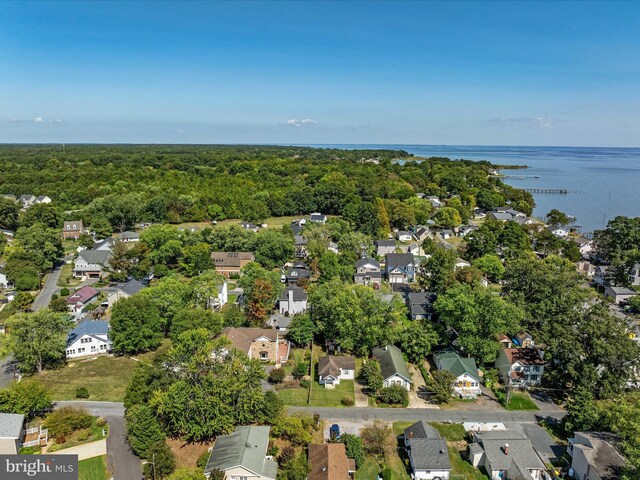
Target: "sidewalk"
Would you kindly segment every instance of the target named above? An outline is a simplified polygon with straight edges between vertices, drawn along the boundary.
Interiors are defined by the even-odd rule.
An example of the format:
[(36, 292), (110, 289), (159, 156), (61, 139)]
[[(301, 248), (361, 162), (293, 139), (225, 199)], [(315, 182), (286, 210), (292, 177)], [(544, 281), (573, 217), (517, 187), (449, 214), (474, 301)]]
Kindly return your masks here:
[(54, 454), (78, 455), (78, 461), (108, 454), (107, 453), (106, 438), (98, 441), (93, 442), (73, 447), (55, 451)]

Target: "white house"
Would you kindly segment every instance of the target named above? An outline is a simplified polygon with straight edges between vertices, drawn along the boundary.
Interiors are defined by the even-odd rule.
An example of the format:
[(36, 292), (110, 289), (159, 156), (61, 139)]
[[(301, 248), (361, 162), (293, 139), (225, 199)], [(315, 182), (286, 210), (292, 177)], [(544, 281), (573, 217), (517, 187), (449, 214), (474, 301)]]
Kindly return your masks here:
[(471, 263), (463, 259), (459, 258), (458, 258), (455, 263), (454, 266), (454, 270), (456, 271), (461, 269), (470, 267), (471, 265)]
[(75, 277), (101, 278), (107, 275), (108, 263), (111, 254), (110, 249), (106, 249), (102, 250), (98, 249), (80, 251), (74, 263), (74, 268), (73, 273)]
[(134, 243), (139, 241), (139, 235), (137, 232), (133, 231), (126, 231), (121, 234), (120, 240), (124, 243)]
[(547, 228), (554, 236), (561, 237), (567, 237), (569, 233), (565, 228), (557, 226), (551, 226)]
[(593, 246), (593, 240), (581, 236), (574, 239), (575, 243), (577, 244), (582, 258), (584, 259), (589, 258), (594, 249)]
[(316, 212), (315, 212), (310, 215), (310, 221), (314, 223), (326, 223), (327, 219), (327, 216), (323, 214)]
[(452, 351), (445, 351), (445, 352), (434, 354), (434, 361), (438, 369), (449, 371), (456, 378), (453, 385), (455, 395), (464, 398), (475, 398), (482, 394), (480, 386), (480, 377), (478, 373), (478, 369), (474, 358), (464, 358)]
[(639, 294), (635, 290), (625, 287), (606, 286), (604, 290), (604, 294), (605, 298), (611, 298), (615, 304), (619, 304)]
[(401, 386), (410, 391), (412, 381), (401, 351), (396, 347), (391, 344), (381, 348), (374, 348), (372, 353), (373, 357), (377, 360), (380, 365), (381, 371), (383, 378), (383, 387), (397, 386)]
[(412, 478), (415, 480), (448, 480), (452, 469), (448, 453), (448, 449), (446, 441), (442, 438), (437, 430), (423, 421), (419, 421), (404, 430), (403, 436), (405, 449), (409, 458), (412, 472)]
[(509, 383), (515, 387), (525, 388), (539, 385), (544, 371), (544, 363), (542, 351), (535, 348), (507, 348), (500, 350), (495, 365), (498, 369), (502, 380), (505, 384)]
[(308, 297), (306, 291), (294, 284), (290, 284), (286, 289), (284, 289), (279, 299), (279, 312), (284, 315), (287, 314), (291, 316), (298, 314), (303, 313), (307, 310), (307, 303)]
[(355, 380), (355, 359), (351, 356), (324, 356), (319, 359), (318, 366), (319, 384), (323, 385), (327, 388), (332, 388), (336, 385), (340, 384), (341, 380)]
[(4, 266), (0, 266), (0, 289), (2, 289), (11, 288), (11, 286), (4, 271)]
[(396, 238), (398, 241), (405, 242), (409, 242), (413, 239), (411, 232), (407, 231), (399, 231), (397, 232), (396, 233)]
[(635, 263), (633, 266), (629, 275), (629, 281), (631, 285), (640, 285), (640, 263)]
[(123, 285), (114, 292), (109, 295), (107, 299), (107, 306), (112, 307), (119, 300), (124, 298), (128, 298), (142, 290), (145, 286), (143, 284), (134, 279), (133, 279)]
[(84, 320), (78, 324), (69, 334), (67, 339), (66, 354), (67, 359), (84, 357), (107, 353), (111, 350), (111, 342), (109, 339), (109, 322), (100, 320)]

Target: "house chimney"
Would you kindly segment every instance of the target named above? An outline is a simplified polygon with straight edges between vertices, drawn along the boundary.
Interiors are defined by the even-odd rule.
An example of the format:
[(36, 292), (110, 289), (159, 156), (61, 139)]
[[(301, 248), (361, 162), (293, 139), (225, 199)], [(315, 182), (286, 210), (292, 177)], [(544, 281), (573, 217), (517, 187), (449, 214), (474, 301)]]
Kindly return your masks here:
[(414, 432), (412, 431), (409, 432), (409, 437), (410, 439), (414, 438)]
[(505, 443), (503, 448), (504, 450), (504, 454), (507, 455), (508, 455), (509, 451), (509, 444)]
[(288, 307), (289, 311), (293, 311), (293, 288), (292, 288), (288, 290)]

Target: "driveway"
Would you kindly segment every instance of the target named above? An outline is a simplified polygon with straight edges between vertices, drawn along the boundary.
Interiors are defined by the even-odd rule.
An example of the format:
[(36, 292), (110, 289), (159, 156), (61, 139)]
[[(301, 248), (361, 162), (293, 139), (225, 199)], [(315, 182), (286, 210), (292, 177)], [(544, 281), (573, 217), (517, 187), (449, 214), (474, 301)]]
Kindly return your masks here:
[(19, 376), (16, 365), (11, 357), (7, 357), (0, 359), (0, 388), (6, 387), (12, 381)]
[(419, 369), (413, 365), (409, 365), (409, 372), (412, 377), (413, 384), (412, 388), (409, 392), (409, 403), (407, 408), (411, 409), (422, 408), (427, 408), (436, 409), (440, 408), (439, 406), (428, 402), (428, 395), (425, 381)]
[(31, 308), (33, 311), (37, 311), (41, 309), (46, 308), (51, 300), (52, 296), (58, 289), (57, 285), (61, 274), (61, 268), (64, 262), (57, 262), (55, 267), (49, 274), (43, 287), (34, 301)]
[(124, 408), (123, 404), (118, 402), (69, 401), (56, 402), (55, 407), (68, 406), (70, 405), (85, 408), (90, 411), (93, 415), (103, 417), (109, 425), (110, 429), (110, 433), (106, 442), (107, 459), (109, 470), (114, 473), (114, 480), (137, 480), (142, 478), (142, 470), (141, 460), (133, 454), (126, 441), (125, 435)]
[(97, 441), (61, 450), (55, 451), (54, 454), (77, 455), (79, 461), (107, 454), (107, 444), (105, 439)]

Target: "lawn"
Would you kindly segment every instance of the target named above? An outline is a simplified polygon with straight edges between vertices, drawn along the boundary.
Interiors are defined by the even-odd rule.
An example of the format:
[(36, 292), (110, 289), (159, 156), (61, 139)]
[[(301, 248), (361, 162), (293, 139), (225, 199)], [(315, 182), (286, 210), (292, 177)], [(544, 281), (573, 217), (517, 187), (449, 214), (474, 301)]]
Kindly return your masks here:
[(488, 480), (488, 477), (479, 470), (475, 468), (468, 462), (462, 458), (459, 451), (455, 447), (449, 446), (449, 457), (452, 468), (450, 480)]
[[(61, 444), (54, 443), (48, 450), (48, 453), (52, 453), (56, 451), (81, 445), (104, 439), (108, 436), (108, 426), (103, 420), (101, 425), (98, 424), (98, 419), (94, 417), (90, 428), (77, 430), (65, 438), (65, 442)], [(103, 430), (105, 433), (103, 436)]]
[(87, 400), (121, 402), (124, 398), (126, 388), (133, 375), (134, 370), (139, 362), (128, 357), (101, 356), (90, 359), (69, 362), (66, 366), (56, 370), (48, 370), (33, 378), (38, 382), (50, 390), (54, 400), (76, 400), (76, 389), (80, 387), (87, 387), (90, 396)]
[(106, 456), (101, 456), (83, 460), (78, 462), (78, 480), (105, 480), (111, 477), (107, 476), (106, 460)]
[(293, 387), (291, 388), (285, 388), (277, 390), (278, 395), (285, 405), (294, 406), (308, 406), (308, 389), (300, 387)]
[(462, 424), (458, 423), (449, 424), (443, 423), (435, 423), (430, 423), (430, 425), (437, 429), (441, 436), (450, 442), (461, 441), (465, 440), (466, 432)]
[(538, 406), (534, 402), (527, 393), (512, 392), (511, 397), (509, 405), (505, 406), (505, 409), (510, 410), (539, 410)]
[(380, 468), (377, 462), (371, 457), (367, 456), (364, 464), (360, 466), (357, 470), (355, 476), (355, 480), (376, 480), (380, 472)]
[(58, 287), (64, 287), (71, 288), (75, 287), (81, 283), (81, 279), (73, 277), (73, 264), (68, 264), (66, 263), (61, 266), (61, 273), (58, 282)]
[(385, 454), (383, 466), (378, 465), (377, 461), (369, 455), (366, 456), (364, 464), (357, 469), (355, 476), (355, 480), (377, 480), (378, 476), (381, 472), (381, 470), (387, 468), (391, 470), (390, 480), (409, 480), (410, 476), (408, 475), (400, 457), (395, 450), (386, 454)]
[(343, 406), (342, 399), (347, 398), (353, 401), (355, 400), (354, 391), (354, 380), (341, 380), (340, 384), (336, 385), (334, 389), (326, 389), (316, 381), (313, 382), (310, 398), (310, 405), (317, 407), (338, 407)]

